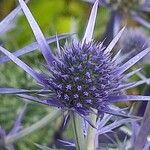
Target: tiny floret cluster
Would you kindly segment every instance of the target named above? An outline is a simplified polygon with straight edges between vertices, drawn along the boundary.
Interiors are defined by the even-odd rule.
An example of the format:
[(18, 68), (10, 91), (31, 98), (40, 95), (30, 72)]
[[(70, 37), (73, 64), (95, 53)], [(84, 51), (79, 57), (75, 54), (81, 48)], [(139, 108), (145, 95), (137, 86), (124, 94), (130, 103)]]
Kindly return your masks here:
[(59, 55), (59, 59), (60, 59), (62, 63), (57, 62), (54, 67), (50, 70), (52, 75), (53, 76), (49, 76), (49, 82), (50, 88), (54, 93), (55, 97), (56, 95), (58, 100), (64, 107), (75, 108), (91, 108), (89, 107), (95, 108), (100, 107), (100, 104), (106, 101), (107, 101), (107, 97), (113, 93), (114, 95), (115, 90), (119, 85), (119, 77), (115, 75), (115, 65), (111, 60), (111, 59), (110, 55), (104, 53), (104, 48), (102, 48), (102, 44), (97, 44), (93, 42), (89, 42), (91, 43), (81, 45), (80, 43), (73, 43), (69, 46), (64, 48), (64, 53)]

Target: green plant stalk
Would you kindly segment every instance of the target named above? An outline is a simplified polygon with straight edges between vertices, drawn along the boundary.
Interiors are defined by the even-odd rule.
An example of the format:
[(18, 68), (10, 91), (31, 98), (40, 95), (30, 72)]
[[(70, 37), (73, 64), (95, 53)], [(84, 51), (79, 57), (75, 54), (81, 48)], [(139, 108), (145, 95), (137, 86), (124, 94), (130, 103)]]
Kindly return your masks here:
[(56, 119), (60, 116), (62, 112), (59, 110), (54, 110), (46, 116), (44, 118), (37, 122), (32, 125), (31, 126), (24, 129), (15, 134), (8, 136), (4, 139), (4, 143), (6, 146), (17, 141), (18, 140), (32, 133), (41, 128), (45, 126), (50, 122), (54, 121)]
[[(98, 142), (97, 135), (96, 133), (97, 129), (92, 127), (93, 126), (89, 126), (88, 134), (87, 145), (87, 150), (94, 150), (98, 147), (95, 146), (99, 145), (96, 143)], [(94, 122), (95, 125), (96, 121), (96, 117), (98, 117), (94, 114), (90, 114), (92, 115), (90, 116), (93, 123)]]
[(85, 140), (83, 132), (82, 118), (78, 115), (73, 112), (70, 112), (71, 121), (72, 127), (74, 133), (74, 137), (76, 145), (76, 149), (79, 150), (86, 150)]

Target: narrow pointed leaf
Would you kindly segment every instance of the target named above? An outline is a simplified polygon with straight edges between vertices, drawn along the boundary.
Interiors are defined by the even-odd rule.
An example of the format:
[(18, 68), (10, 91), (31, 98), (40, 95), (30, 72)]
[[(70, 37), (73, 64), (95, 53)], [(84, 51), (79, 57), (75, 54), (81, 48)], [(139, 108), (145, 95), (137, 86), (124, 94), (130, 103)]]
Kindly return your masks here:
[(120, 110), (114, 110), (110, 108), (105, 108), (101, 109), (101, 111), (109, 114), (121, 117), (130, 118), (137, 119), (141, 120), (141, 118), (133, 115), (125, 114), (127, 113), (120, 111), (122, 110), (118, 111)]
[(113, 89), (113, 91), (124, 90), (135, 86), (136, 82), (132, 82), (130, 83), (126, 83), (121, 85), (116, 88)]
[(150, 79), (148, 78), (149, 79), (141, 80), (136, 82), (132, 85), (124, 88), (125, 90), (130, 89), (134, 87), (136, 87), (140, 85), (145, 84), (145, 83), (148, 84), (150, 83)]
[(44, 94), (49, 94), (52, 92), (49, 90), (29, 90), (25, 89), (11, 88), (0, 88), (0, 94), (25, 94), (29, 93), (27, 94), (31, 93)]
[[(36, 50), (37, 48), (38, 50), (38, 43), (36, 42), (33, 43), (28, 45), (12, 53), (13, 54), (17, 57), (18, 57), (31, 52)], [(51, 36), (53, 37), (49, 37), (46, 39), (48, 44), (55, 42), (56, 42), (56, 36)], [(69, 35), (70, 37), (70, 34), (66, 34), (68, 33), (64, 34), (58, 35), (57, 39), (58, 37), (58, 41), (59, 40), (67, 38)], [(7, 56), (3, 56), (5, 57), (0, 57), (0, 64), (6, 62), (10, 60)]]
[(38, 149), (41, 150), (65, 150), (63, 149), (56, 149), (55, 147), (55, 149), (47, 147), (48, 146), (44, 146), (37, 144), (35, 144)]
[(8, 135), (14, 134), (18, 132), (20, 130), (21, 124), (22, 121), (27, 107), (27, 104), (25, 104), (22, 108), (15, 122), (13, 127), (9, 133)]
[[(31, 102), (34, 102), (45, 105), (50, 105), (46, 102), (48, 101), (42, 100), (41, 100), (38, 98), (34, 96), (32, 96), (25, 94), (18, 94), (16, 95), (20, 97), (24, 100), (25, 98), (25, 101)], [(28, 100), (29, 100), (30, 101), (28, 101)]]
[(5, 139), (5, 144), (8, 145), (15, 142), (20, 139), (40, 129), (47, 125), (47, 124), (52, 122), (58, 118), (62, 113), (61, 111), (57, 110), (53, 110), (53, 111), (44, 117), (40, 119), (40, 120), (35, 123), (24, 129), (23, 129), (17, 133), (12, 135), (7, 136)]
[(123, 142), (124, 143), (119, 144), (119, 150), (126, 150), (127, 148), (127, 134)]
[(87, 121), (91, 127), (96, 129), (96, 127), (92, 121), (91, 119), (86, 116), (82, 115), (78, 113), (81, 117), (85, 119), (85, 121)]
[(96, 18), (97, 12), (99, 1), (100, 0), (96, 0), (96, 1), (93, 6), (90, 16), (87, 26), (84, 36), (82, 40), (82, 45), (85, 43), (83, 42), (87, 43), (91, 41), (92, 39), (94, 29)]
[(112, 115), (108, 114), (104, 114), (104, 116), (99, 122), (98, 120), (97, 126), (98, 124), (98, 128), (99, 130), (106, 125), (107, 122), (111, 119)]
[(120, 55), (122, 51), (122, 49), (120, 49), (114, 57), (113, 56), (112, 62), (116, 61), (117, 59)]
[(150, 47), (146, 49), (141, 52), (132, 58), (124, 64), (117, 70), (119, 72), (119, 76), (120, 75), (130, 68), (131, 67), (146, 55), (150, 52)]
[(58, 142), (59, 140), (63, 145), (67, 146), (76, 147), (75, 144), (68, 141), (60, 140), (58, 138)]
[(119, 96), (109, 96), (108, 99), (109, 97), (109, 102), (113, 102), (111, 103), (115, 102), (119, 102), (132, 101), (150, 101), (150, 96), (135, 95), (121, 95)]
[(103, 39), (107, 39), (104, 41), (104, 47), (107, 47), (113, 39), (116, 34), (120, 31), (121, 21), (122, 23), (122, 18), (120, 14), (117, 10), (111, 10), (110, 13), (110, 17), (106, 27), (106, 30), (103, 36)]
[(58, 37), (57, 33), (56, 36), (57, 48), (59, 55), (61, 52), (61, 50), (58, 38)]
[(110, 132), (114, 129), (121, 126), (122, 125), (133, 121), (133, 119), (129, 118), (125, 118), (127, 119), (121, 119), (123, 120), (116, 121), (110, 124), (105, 126), (98, 131), (99, 134), (104, 134), (108, 132)]
[(110, 53), (116, 44), (119, 40), (122, 34), (125, 29), (125, 28), (124, 26), (121, 30), (115, 37), (108, 46), (105, 50), (104, 53)]
[(31, 93), (31, 91), (23, 89), (9, 88), (0, 88), (0, 94), (20, 94), (27, 93)]
[(128, 118), (127, 114), (123, 113), (119, 111), (113, 110), (109, 108), (103, 108), (101, 111), (108, 114), (117, 116), (122, 117)]
[(24, 70), (31, 76), (36, 80), (39, 82), (41, 82), (41, 80), (39, 74), (33, 70), (27, 65), (15, 56), (7, 50), (0, 46), (0, 51), (6, 55), (8, 57), (15, 63)]
[(147, 79), (149, 78), (145, 77), (142, 73), (138, 72), (136, 74), (143, 80)]
[[(19, 12), (21, 9), (21, 7), (19, 6), (17, 7), (9, 14), (0, 22), (0, 34), (1, 34), (7, 31), (8, 27), (13, 20), (14, 20), (16, 16)], [(26, 0), (27, 3), (29, 0)]]
[(145, 75), (141, 74), (143, 73), (138, 72), (135, 74), (143, 80), (141, 81), (145, 81), (145, 82), (148, 86), (150, 82), (150, 78), (145, 77)]
[(32, 15), (30, 11), (23, 0), (19, 0), (19, 2), (24, 13), (30, 25), (30, 27), (31, 27), (37, 41), (39, 45), (39, 49), (40, 48), (43, 55), (47, 63), (48, 64), (52, 64), (55, 59), (54, 58), (53, 54), (52, 54), (49, 46), (45, 39), (45, 38), (40, 28)]
[(125, 79), (125, 80), (136, 74), (137, 72), (141, 71), (142, 68), (137, 68), (139, 69), (134, 70), (131, 72), (127, 74), (122, 78)]
[(63, 108), (64, 107), (62, 103), (61, 103), (56, 99), (51, 98), (45, 99), (43, 101), (43, 98), (41, 99), (37, 97), (25, 94), (18, 94), (16, 95), (28, 101), (29, 99), (29, 102), (34, 102), (45, 105), (50, 106), (58, 107), (58, 106)]
[(133, 13), (135, 14), (132, 14), (132, 18), (139, 23), (145, 27), (149, 29), (150, 29), (150, 22), (147, 21), (141, 17), (137, 14)]

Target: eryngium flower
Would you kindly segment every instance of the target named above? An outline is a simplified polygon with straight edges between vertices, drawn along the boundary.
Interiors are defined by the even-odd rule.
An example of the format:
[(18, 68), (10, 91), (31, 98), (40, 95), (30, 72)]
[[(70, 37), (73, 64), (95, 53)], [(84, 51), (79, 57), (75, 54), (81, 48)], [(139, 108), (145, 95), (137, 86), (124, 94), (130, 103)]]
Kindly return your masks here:
[(72, 43), (71, 45), (64, 48), (64, 52), (58, 57), (61, 63), (57, 62), (51, 70), (50, 68), (50, 75), (47, 79), (49, 82), (47, 86), (52, 90), (54, 94), (53, 96), (57, 97), (57, 101), (64, 107), (77, 109), (80, 108), (90, 110), (90, 108), (94, 108), (98, 109), (102, 104), (108, 101), (108, 96), (120, 92), (115, 90), (120, 84), (120, 77), (115, 75), (116, 71), (116, 66), (111, 60), (111, 55), (104, 53), (104, 49), (101, 44), (94, 43), (94, 42), (87, 43), (89, 44), (84, 43), (83, 45), (80, 43)]
[[(126, 30), (125, 34), (121, 37), (120, 44), (119, 43), (121, 50), (122, 48), (122, 52), (121, 53), (124, 57), (124, 61), (126, 61), (130, 59), (134, 56), (139, 53), (143, 50), (149, 47), (150, 47), (150, 38), (145, 34), (144, 33), (142, 30), (136, 29), (128, 29), (130, 30)], [(149, 59), (149, 55), (148, 55), (142, 59), (145, 62), (150, 62), (148, 61)]]
[[(83, 116), (87, 115), (95, 109), (99, 112), (105, 112), (114, 114), (118, 114), (117, 109), (114, 110), (109, 107), (109, 104), (120, 101), (145, 100), (150, 100), (150, 96), (145, 96), (123, 95), (121, 91), (123, 89), (127, 89), (148, 81), (141, 81), (134, 83), (128, 83), (124, 81), (127, 79), (141, 69), (139, 69), (129, 73), (130, 74), (125, 74), (125, 70), (126, 71), (147, 54), (150, 52), (150, 47), (144, 50), (135, 56), (125, 63), (121, 65), (115, 63), (118, 58), (118, 54), (112, 57), (111, 51), (119, 39), (121, 35), (124, 30), (124, 27), (110, 43), (107, 48), (103, 47), (103, 43), (97, 43), (93, 42), (92, 38), (96, 17), (98, 5), (98, 0), (95, 3), (92, 9), (91, 13), (84, 36), (81, 42), (73, 42), (69, 45), (65, 46), (61, 49), (57, 40), (58, 53), (55, 57), (51, 52), (51, 50), (44, 37), (38, 25), (34, 19), (31, 13), (26, 5), (23, 0), (19, 0), (21, 6), (23, 11), (26, 16), (29, 23), (32, 29), (41, 51), (46, 61), (47, 65), (47, 73), (39, 73), (35, 71), (30, 67), (14, 55), (4, 48), (0, 46), (0, 51), (6, 55), (14, 62), (23, 69), (38, 82), (41, 86), (41, 90), (29, 90), (10, 88), (0, 88), (0, 94), (16, 94), (21, 97), (40, 103), (51, 106), (59, 107), (59, 108), (72, 110), (78, 113)], [(34, 97), (36, 93), (38, 97)], [(34, 96), (32, 94), (33, 92)]]
[(131, 0), (130, 2), (126, 0), (120, 0), (122, 1), (118, 0), (105, 0), (106, 3), (111, 5), (114, 9), (117, 9), (125, 13), (129, 13), (131, 10), (135, 10), (140, 6), (138, 5), (142, 5), (144, 2), (144, 0)]

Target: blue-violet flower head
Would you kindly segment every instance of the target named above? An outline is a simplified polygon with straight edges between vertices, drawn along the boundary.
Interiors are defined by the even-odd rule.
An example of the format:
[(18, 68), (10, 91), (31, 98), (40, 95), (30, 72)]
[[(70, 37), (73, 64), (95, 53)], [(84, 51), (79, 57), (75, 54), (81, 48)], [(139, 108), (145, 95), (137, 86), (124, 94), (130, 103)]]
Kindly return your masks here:
[(87, 43), (89, 44), (84, 43), (83, 45), (80, 43), (73, 43), (68, 46), (64, 47), (63, 53), (58, 56), (61, 63), (57, 62), (54, 65), (51, 69), (49, 69), (50, 73), (47, 77), (48, 82), (47, 86), (53, 93), (51, 98), (57, 97), (58, 102), (64, 107), (77, 109), (82, 108), (89, 110), (93, 108), (97, 109), (100, 108), (102, 102), (108, 101), (108, 96), (119, 93), (121, 91), (114, 91), (121, 83), (120, 76), (115, 75), (117, 67), (116, 67), (114, 61), (113, 63), (109, 54), (105, 54), (102, 45), (94, 42)]

